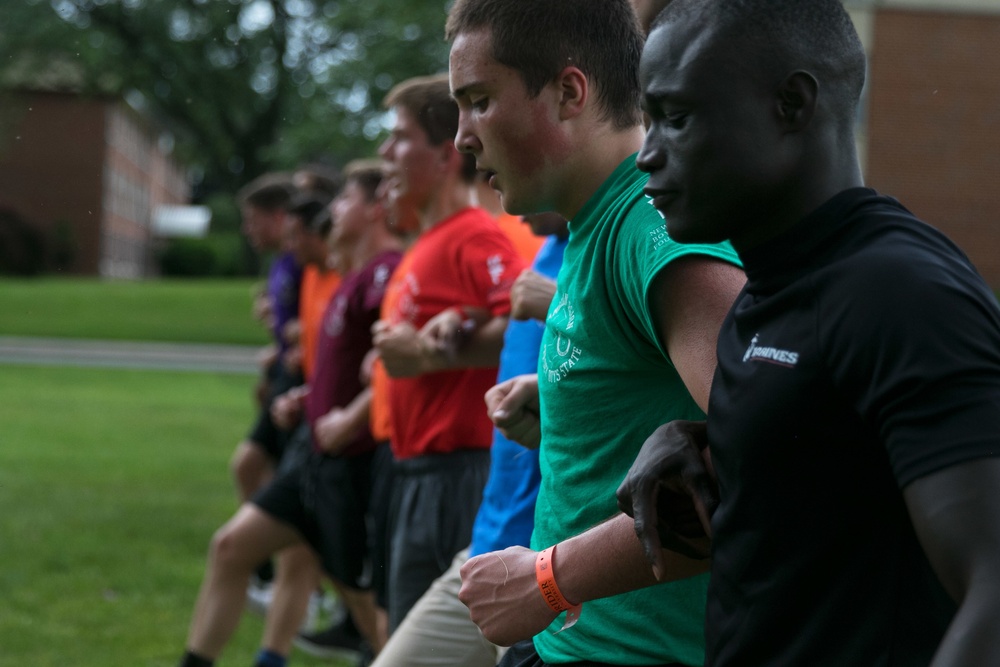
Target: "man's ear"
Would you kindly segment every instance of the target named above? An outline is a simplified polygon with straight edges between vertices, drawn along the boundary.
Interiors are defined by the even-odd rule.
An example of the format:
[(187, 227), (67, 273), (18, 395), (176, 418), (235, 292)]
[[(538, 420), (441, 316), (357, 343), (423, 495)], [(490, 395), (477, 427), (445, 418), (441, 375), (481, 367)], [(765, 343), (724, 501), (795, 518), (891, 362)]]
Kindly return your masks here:
[(589, 99), (589, 81), (584, 73), (575, 66), (566, 66), (557, 76), (554, 82), (559, 96), (559, 115), (561, 121), (578, 116), (583, 112)]
[(457, 149), (453, 141), (445, 141), (437, 147), (439, 152), (440, 160), (440, 164), (445, 167), (447, 171), (461, 172), (465, 155)]
[(388, 213), (386, 206), (381, 198), (375, 197), (367, 202), (366, 213), (366, 217), (369, 224), (379, 220), (383, 220), (387, 217)]
[(780, 122), (786, 131), (791, 132), (800, 131), (808, 126), (815, 114), (817, 105), (819, 84), (816, 78), (809, 72), (802, 70), (797, 70), (788, 75), (779, 85), (776, 98), (776, 110)]

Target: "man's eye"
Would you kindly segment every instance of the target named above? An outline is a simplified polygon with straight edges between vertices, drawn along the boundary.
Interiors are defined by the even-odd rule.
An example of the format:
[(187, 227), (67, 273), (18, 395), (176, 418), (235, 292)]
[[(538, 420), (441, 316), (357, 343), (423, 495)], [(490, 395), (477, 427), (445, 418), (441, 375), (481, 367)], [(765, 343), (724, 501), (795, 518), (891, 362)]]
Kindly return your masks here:
[(481, 111), (486, 109), (488, 102), (488, 98), (483, 97), (470, 100), (470, 105), (474, 110)]
[(678, 112), (680, 113), (667, 114), (665, 118), (668, 125), (674, 129), (680, 129), (684, 127), (687, 121), (688, 116), (688, 112)]

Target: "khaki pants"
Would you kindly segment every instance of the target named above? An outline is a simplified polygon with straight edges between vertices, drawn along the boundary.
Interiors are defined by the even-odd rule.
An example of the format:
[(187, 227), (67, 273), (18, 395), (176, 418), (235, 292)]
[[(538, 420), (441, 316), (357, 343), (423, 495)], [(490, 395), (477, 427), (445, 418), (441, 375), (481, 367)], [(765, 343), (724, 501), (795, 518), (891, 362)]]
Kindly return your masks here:
[(456, 555), (449, 569), (437, 579), (409, 612), (371, 667), (495, 667), (506, 649), (488, 642), (470, 618), (468, 610), (458, 597), (461, 584), (460, 568), (468, 558), (468, 549), (464, 549)]

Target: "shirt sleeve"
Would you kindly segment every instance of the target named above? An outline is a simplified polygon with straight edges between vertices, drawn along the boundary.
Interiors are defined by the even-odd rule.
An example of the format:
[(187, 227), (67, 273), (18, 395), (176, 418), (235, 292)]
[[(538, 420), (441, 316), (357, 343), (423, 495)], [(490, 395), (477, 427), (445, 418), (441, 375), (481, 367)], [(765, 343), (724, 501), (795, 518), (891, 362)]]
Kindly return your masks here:
[(960, 260), (928, 256), (898, 256), (856, 259), (836, 273), (843, 277), (822, 292), (817, 330), (830, 332), (819, 341), (829, 365), (833, 382), (877, 433), (886, 448), (900, 488), (926, 474), (974, 458), (1000, 455), (1000, 317), (995, 299), (972, 268)]
[(510, 291), (514, 282), (526, 265), (510, 241), (499, 229), (495, 230), (485, 230), (470, 237), (460, 248), (464, 278), (477, 302), (468, 304), (487, 308), (493, 317), (508, 315), (510, 311)]
[(735, 251), (729, 243), (715, 244), (683, 244), (670, 239), (664, 218), (652, 205), (648, 197), (644, 196), (632, 209), (622, 225), (618, 245), (608, 247), (613, 254), (609, 257), (609, 262), (614, 268), (612, 274), (616, 282), (618, 294), (626, 306), (626, 312), (634, 327), (643, 333), (665, 358), (670, 359), (662, 343), (652, 308), (652, 284), (657, 275), (670, 263), (682, 257), (691, 256), (706, 256), (739, 266), (740, 261)]

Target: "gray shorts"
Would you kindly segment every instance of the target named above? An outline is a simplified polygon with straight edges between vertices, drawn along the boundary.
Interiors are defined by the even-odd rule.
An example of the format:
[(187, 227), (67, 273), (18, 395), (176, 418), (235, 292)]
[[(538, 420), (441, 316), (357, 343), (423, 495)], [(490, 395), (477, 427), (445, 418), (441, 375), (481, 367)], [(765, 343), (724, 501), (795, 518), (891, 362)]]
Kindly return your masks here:
[(487, 448), (424, 456), (395, 462), (395, 485), (390, 523), (388, 607), (390, 632), (399, 626), (410, 609), (430, 587), (432, 583), (448, 569), (457, 553), (467, 547), (471, 541), (472, 528), (489, 472), (490, 458)]

